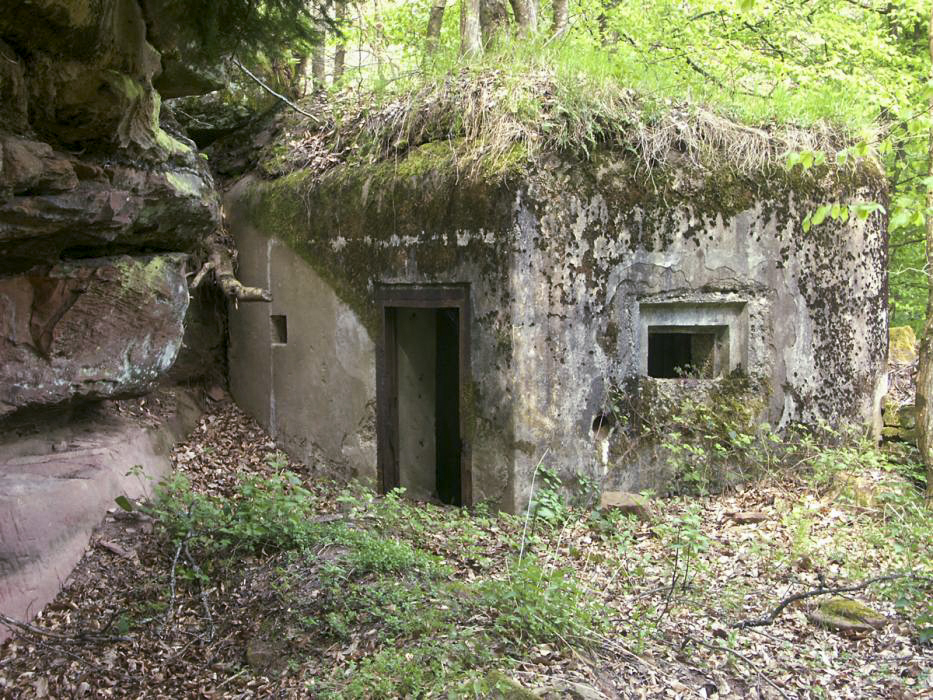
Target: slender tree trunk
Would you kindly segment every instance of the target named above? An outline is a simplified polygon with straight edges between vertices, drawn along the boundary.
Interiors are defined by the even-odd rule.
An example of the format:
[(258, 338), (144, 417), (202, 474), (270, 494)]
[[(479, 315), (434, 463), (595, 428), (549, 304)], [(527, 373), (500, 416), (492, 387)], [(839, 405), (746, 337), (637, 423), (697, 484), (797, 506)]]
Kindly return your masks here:
[(318, 44), (313, 47), (311, 60), (312, 68), (312, 77), (313, 91), (316, 92), (322, 91), (326, 86), (326, 69), (324, 48), (323, 44)]
[(483, 46), (494, 46), (507, 30), (509, 22), (508, 0), (480, 0), (480, 20)]
[(569, 21), (568, 0), (554, 0), (553, 5), (553, 17), (552, 34), (556, 35), (561, 33), (566, 30)]
[[(926, 224), (926, 249), (928, 284), (929, 288), (926, 320), (920, 344), (919, 363), (916, 391), (917, 423), (918, 447), (927, 472), (927, 502), (933, 505), (933, 215), (930, 208), (933, 204), (933, 189), (928, 188)], [(933, 176), (933, 128), (929, 138), (929, 174)], [(933, 12), (931, 12), (929, 32), (929, 45), (931, 57), (933, 59)], [(933, 108), (933, 98), (930, 106)]]
[(426, 33), (426, 45), (428, 53), (434, 53), (438, 46), (447, 0), (435, 0), (431, 8)]
[(340, 80), (344, 72), (346, 55), (346, 45), (345, 34), (347, 14), (347, 8), (345, 2), (339, 2), (336, 6), (336, 19), (338, 30), (342, 33), (335, 48), (333, 72), (333, 79), (335, 83)]
[(480, 26), (480, 0), (461, 0), (460, 32), (461, 36), (461, 55), (477, 55), (482, 53), (482, 42)]
[(521, 34), (528, 36), (532, 35), (537, 31), (538, 21), (538, 4), (537, 0), (511, 0), (515, 20)]

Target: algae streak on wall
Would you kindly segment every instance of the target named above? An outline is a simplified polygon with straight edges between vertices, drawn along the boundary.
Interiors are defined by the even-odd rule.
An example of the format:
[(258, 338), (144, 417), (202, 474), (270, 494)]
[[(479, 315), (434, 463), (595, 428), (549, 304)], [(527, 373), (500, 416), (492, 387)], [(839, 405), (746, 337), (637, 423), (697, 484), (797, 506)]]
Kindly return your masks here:
[[(538, 462), (555, 468), (564, 480), (627, 489), (663, 486), (669, 478), (664, 466), (611, 447), (624, 435), (609, 417), (615, 389), (638, 377), (684, 399), (705, 395), (730, 376), (748, 375), (749, 402), (761, 404), (760, 418), (776, 424), (875, 420), (882, 381), (886, 322), (885, 232), (881, 217), (832, 223), (805, 235), (799, 222), (817, 202), (878, 199), (883, 193), (880, 176), (867, 165), (848, 172), (825, 170), (804, 176), (776, 169), (741, 175), (724, 168), (705, 171), (672, 158), (649, 177), (626, 155), (604, 150), (586, 161), (552, 155), (527, 168), (520, 155), (502, 167), (459, 172), (447, 144), (426, 144), (393, 161), (363, 166), (340, 165), (324, 173), (299, 172), (270, 181), (247, 177), (231, 191), (227, 203), (247, 283), (271, 286), (276, 299), (271, 308), (231, 310), (231, 369), (234, 394), (297, 456), (343, 469), (345, 474), (376, 481), (376, 356), (383, 324), (373, 295), (380, 285), (468, 284), (473, 319), (470, 334), (471, 378), (460, 390), (469, 421), (473, 495), (515, 510), (526, 504)], [(650, 375), (659, 362), (659, 339), (716, 348), (707, 374), (690, 380)], [(287, 343), (274, 343), (269, 314), (288, 318)]]

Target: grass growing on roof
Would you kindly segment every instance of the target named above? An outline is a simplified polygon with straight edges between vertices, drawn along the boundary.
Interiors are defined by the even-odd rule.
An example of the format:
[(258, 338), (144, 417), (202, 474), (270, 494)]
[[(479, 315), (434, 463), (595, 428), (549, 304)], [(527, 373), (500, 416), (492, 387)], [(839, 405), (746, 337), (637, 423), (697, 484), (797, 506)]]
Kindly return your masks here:
[[(471, 62), (444, 55), (417, 71), (339, 89), (312, 107), (327, 123), (319, 129), (294, 113), (288, 115), (290, 140), (288, 152), (277, 156), (280, 171), (302, 168), (325, 169), (344, 162), (373, 162), (398, 158), (419, 145), (432, 142), (448, 143), (458, 169), (476, 172), (485, 164), (512, 160), (517, 147), (530, 163), (553, 152), (588, 158), (597, 148), (631, 152), (646, 171), (676, 161), (701, 168), (722, 167), (751, 173), (783, 161), (790, 151), (825, 151), (830, 157), (855, 143), (868, 123), (856, 124), (856, 113), (836, 114), (831, 120), (819, 115), (824, 111), (811, 100), (809, 111), (801, 109), (796, 95), (780, 102), (722, 104), (703, 91), (674, 86), (673, 77), (635, 69), (633, 65), (584, 44), (569, 42), (550, 46), (516, 43)], [(836, 96), (825, 96), (826, 108), (843, 109), (847, 103)]]

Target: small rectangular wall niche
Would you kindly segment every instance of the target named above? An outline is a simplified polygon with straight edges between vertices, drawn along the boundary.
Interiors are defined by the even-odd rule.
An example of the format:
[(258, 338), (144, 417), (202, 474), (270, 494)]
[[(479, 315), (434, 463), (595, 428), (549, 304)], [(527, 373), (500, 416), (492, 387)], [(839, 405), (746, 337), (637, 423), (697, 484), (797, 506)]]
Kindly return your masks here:
[(381, 311), (383, 330), (377, 349), (377, 454), (382, 492), (402, 486), (410, 497), (453, 505), (472, 505), (472, 480), (469, 443), (466, 439), (462, 406), (465, 384), (469, 376), (469, 290), (466, 285), (446, 286), (382, 285), (376, 289), (376, 301)]
[(284, 315), (270, 315), (271, 331), (272, 344), (287, 344), (288, 340), (287, 321), (287, 317)]

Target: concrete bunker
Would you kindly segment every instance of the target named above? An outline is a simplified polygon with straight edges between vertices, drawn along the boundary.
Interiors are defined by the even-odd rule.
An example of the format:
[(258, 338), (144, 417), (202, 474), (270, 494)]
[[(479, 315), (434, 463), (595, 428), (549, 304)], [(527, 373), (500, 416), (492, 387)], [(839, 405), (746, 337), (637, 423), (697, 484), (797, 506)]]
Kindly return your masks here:
[[(392, 163), (346, 163), (321, 172), (300, 170), (271, 180), (247, 175), (228, 191), (225, 207), (240, 253), (240, 276), (244, 283), (271, 289), (271, 305), (230, 308), (230, 376), (233, 395), (293, 457), (340, 476), (359, 479), (384, 492), (401, 485), (415, 498), (465, 505), (486, 500), (511, 512), (525, 508), (542, 454), (569, 488), (584, 481), (609, 490), (667, 490), (672, 475), (646, 437), (632, 448), (636, 414), (658, 415), (685, 401), (732, 402), (750, 424), (874, 423), (883, 393), (886, 344), (885, 232), (882, 217), (829, 222), (804, 234), (800, 222), (817, 201), (878, 198), (884, 181), (870, 165), (803, 176), (772, 167), (755, 173), (670, 163), (648, 183), (626, 153), (601, 150), (585, 161), (555, 155), (541, 167), (521, 162), (496, 171), (461, 172), (450, 144), (429, 143), (411, 148)], [(628, 415), (617, 406), (620, 395), (633, 410)]]

